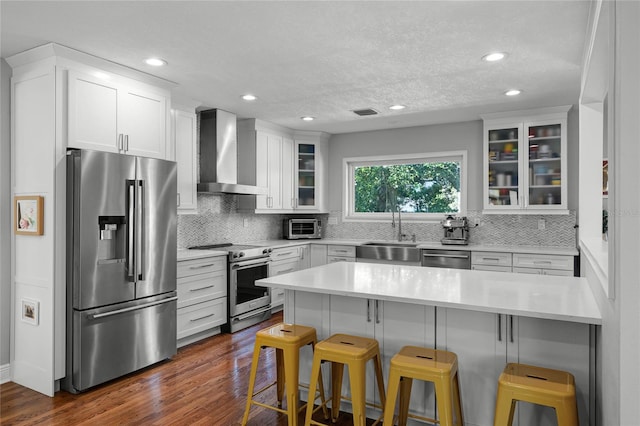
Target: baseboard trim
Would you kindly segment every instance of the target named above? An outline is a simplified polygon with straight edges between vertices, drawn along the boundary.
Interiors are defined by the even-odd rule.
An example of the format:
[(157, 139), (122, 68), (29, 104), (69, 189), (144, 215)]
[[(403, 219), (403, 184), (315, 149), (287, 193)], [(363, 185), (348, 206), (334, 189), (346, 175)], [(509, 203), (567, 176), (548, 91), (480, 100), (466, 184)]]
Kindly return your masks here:
[(0, 365), (0, 384), (6, 383), (10, 381), (11, 381), (10, 370), (10, 364)]

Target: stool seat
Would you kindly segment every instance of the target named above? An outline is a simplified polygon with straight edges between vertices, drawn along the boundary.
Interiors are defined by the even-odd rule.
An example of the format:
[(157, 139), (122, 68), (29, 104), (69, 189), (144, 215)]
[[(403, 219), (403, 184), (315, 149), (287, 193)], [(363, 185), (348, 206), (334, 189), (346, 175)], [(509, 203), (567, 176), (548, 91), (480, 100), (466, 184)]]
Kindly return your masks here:
[[(287, 414), (289, 426), (298, 426), (298, 402), (299, 376), (299, 350), (306, 345), (310, 345), (314, 348), (317, 341), (315, 328), (296, 324), (279, 323), (256, 332), (253, 357), (249, 383), (249, 388), (244, 416), (241, 424), (246, 426), (252, 404)], [(256, 392), (254, 390), (260, 351), (268, 347), (274, 348), (276, 352), (276, 360), (277, 380)], [(277, 407), (265, 404), (253, 398), (273, 385), (277, 385)], [(324, 391), (321, 374), (318, 383), (323, 410), (326, 418), (328, 417), (324, 395)], [(313, 409), (316, 396), (316, 386), (309, 388), (308, 401)], [(287, 400), (287, 410), (281, 409), (285, 388)]]
[(523, 364), (508, 363), (499, 378), (494, 425), (512, 425), (516, 401), (523, 401), (555, 408), (559, 425), (578, 425), (578, 417), (575, 390), (575, 381), (573, 375), (564, 371)]
[[(366, 425), (366, 380), (365, 367), (368, 360), (373, 360), (376, 377), (382, 408), (385, 403), (385, 395), (380, 352), (377, 340), (369, 338), (344, 334), (335, 334), (325, 340), (320, 342), (315, 346), (310, 387), (315, 385), (315, 379), (319, 374), (321, 362), (331, 362), (331, 382), (332, 390), (331, 399), (332, 403), (331, 408), (332, 419), (335, 423), (339, 413), (344, 365), (348, 365), (351, 389), (351, 397), (354, 425), (362, 426)], [(312, 420), (312, 406), (307, 406), (305, 425), (323, 425)]]
[[(387, 400), (384, 412), (384, 425), (393, 425), (396, 397), (400, 391), (399, 425), (405, 425), (409, 416), (423, 420), (447, 426), (454, 424), (454, 409), (457, 424), (462, 425), (464, 424), (460, 399), (457, 356), (452, 352), (414, 346), (405, 346), (390, 360), (389, 385)], [(438, 420), (408, 414), (412, 380), (416, 379), (434, 383), (437, 405), (440, 419)]]

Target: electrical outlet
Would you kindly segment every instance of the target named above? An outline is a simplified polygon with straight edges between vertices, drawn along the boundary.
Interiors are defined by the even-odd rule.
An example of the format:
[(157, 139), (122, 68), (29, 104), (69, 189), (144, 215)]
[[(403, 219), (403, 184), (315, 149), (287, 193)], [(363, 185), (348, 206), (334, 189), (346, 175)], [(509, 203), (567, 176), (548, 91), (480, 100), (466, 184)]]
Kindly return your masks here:
[(328, 220), (328, 224), (331, 225), (337, 225), (338, 223), (338, 218), (336, 217), (329, 217)]
[(243, 227), (245, 227), (245, 228), (249, 226), (249, 219), (247, 218), (243, 218)]
[(545, 230), (546, 226), (545, 219), (539, 219), (538, 222), (538, 230)]

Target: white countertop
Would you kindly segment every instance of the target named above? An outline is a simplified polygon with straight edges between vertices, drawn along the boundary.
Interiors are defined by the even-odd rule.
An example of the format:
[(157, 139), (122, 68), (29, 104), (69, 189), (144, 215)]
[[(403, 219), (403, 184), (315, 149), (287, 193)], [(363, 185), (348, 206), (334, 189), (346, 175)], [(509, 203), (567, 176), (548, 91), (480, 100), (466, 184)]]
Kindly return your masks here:
[[(574, 247), (536, 246), (520, 246), (512, 245), (508, 246), (483, 244), (453, 245), (444, 245), (439, 242), (433, 242), (417, 241), (417, 248), (434, 249), (459, 250), (473, 251), (494, 252), (527, 253), (536, 254), (570, 255), (575, 257), (580, 252)], [(288, 240), (268, 240), (256, 242), (251, 242), (246, 244), (263, 245), (268, 246), (273, 248), (307, 244), (342, 245), (358, 246), (368, 242), (386, 242), (381, 240), (370, 240), (328, 239), (310, 239)], [(392, 243), (397, 241), (386, 241)]]
[(485, 271), (347, 262), (338, 262), (259, 280), (262, 285), (292, 290), (366, 298), (471, 310), (600, 325), (602, 317), (586, 279), (575, 277), (561, 277)]

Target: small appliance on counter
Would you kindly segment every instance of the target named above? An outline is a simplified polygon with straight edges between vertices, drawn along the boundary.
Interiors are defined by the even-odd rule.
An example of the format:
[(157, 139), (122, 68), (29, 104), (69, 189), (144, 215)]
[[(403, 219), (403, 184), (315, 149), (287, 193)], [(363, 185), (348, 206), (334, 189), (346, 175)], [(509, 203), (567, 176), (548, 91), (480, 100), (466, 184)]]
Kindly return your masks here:
[(311, 218), (289, 218), (283, 220), (283, 238), (288, 239), (317, 239), (321, 238), (321, 222), (319, 219)]
[(441, 243), (447, 245), (467, 245), (469, 237), (469, 228), (468, 219), (465, 217), (454, 217), (449, 215), (441, 223), (444, 229), (444, 238), (441, 239)]

